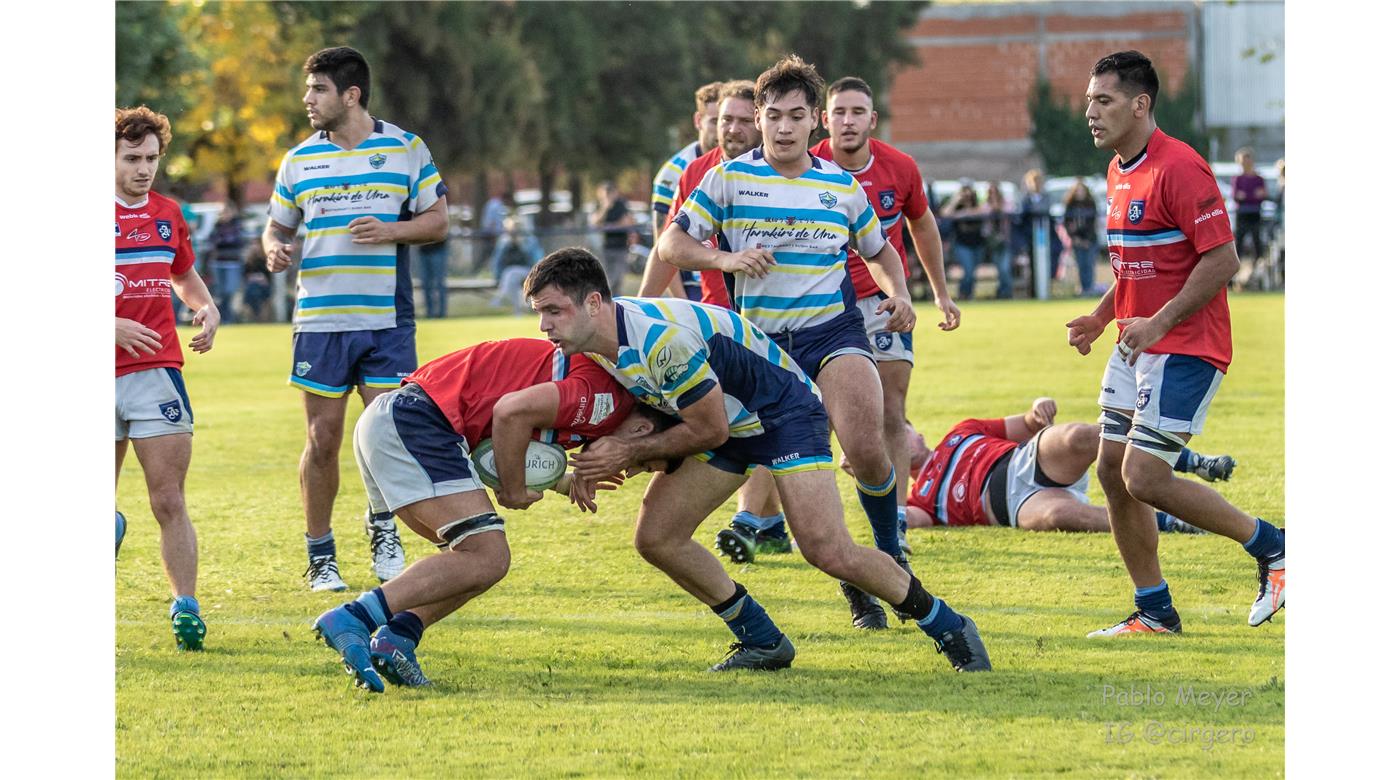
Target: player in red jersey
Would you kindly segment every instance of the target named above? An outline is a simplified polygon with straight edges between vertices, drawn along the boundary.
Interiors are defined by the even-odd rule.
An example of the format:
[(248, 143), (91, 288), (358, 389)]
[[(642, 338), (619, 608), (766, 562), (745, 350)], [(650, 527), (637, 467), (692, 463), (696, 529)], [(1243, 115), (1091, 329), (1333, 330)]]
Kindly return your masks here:
[[(1087, 503), (1088, 471), (1099, 451), (1099, 429), (1086, 423), (1055, 424), (1057, 405), (1051, 397), (1036, 398), (1025, 413), (1001, 418), (964, 420), (953, 427), (932, 450), (912, 425), (905, 425), (909, 449), (913, 457), (913, 485), (908, 497), (908, 527), (1003, 525), (1030, 531), (1070, 531), (1109, 532), (1107, 509)], [(1235, 464), (1231, 456), (1202, 456), (1184, 449), (1175, 470), (1197, 474), (1208, 481), (1228, 480)], [(1156, 514), (1160, 531), (1199, 533), (1195, 528), (1162, 512)]]
[[(678, 183), (670, 211), (661, 227), (663, 232), (707, 173), (717, 165), (736, 158), (757, 147), (761, 141), (754, 105), (754, 82), (750, 80), (736, 80), (724, 83), (719, 92), (719, 145), (699, 157), (686, 168)], [(677, 267), (663, 261), (654, 246), (647, 263), (638, 297), (655, 297), (664, 296), (678, 271)], [(730, 308), (730, 298), (721, 271), (705, 270), (701, 273), (702, 302)]]
[[(412, 372), (399, 389), (375, 397), (357, 423), (354, 433), (354, 452), (374, 513), (395, 513), (410, 529), (438, 545), (443, 552), (420, 560), (381, 586), (319, 616), (315, 627), (327, 644), (338, 651), (359, 685), (380, 692), (385, 678), (396, 684), (414, 686), (428, 683), (416, 660), (416, 650), (425, 629), (501, 581), (509, 569), (510, 557), (502, 517), (496, 513), (468, 453), (487, 438), (492, 439), (501, 487), (495, 491), (500, 505), (523, 510), (542, 498), (540, 493), (526, 489), (524, 468), (527, 443), (533, 437), (570, 447), (615, 432), (624, 438), (644, 435), (672, 424), (667, 415), (633, 403), (632, 396), (598, 365), (584, 355), (564, 356), (546, 339), (517, 338), (480, 344), (438, 358)], [(593, 492), (600, 486), (568, 475), (556, 487), (582, 509), (596, 511)]]
[[(116, 475), (119, 479), (129, 439), (144, 471), (151, 508), (161, 530), (161, 554), (174, 598), (169, 611), (178, 648), (201, 651), (207, 630), (196, 598), (197, 538), (185, 506), (184, 481), (192, 451), (193, 416), (180, 369), (183, 364), (170, 297), (172, 290), (195, 314), (192, 322), (201, 328), (188, 345), (198, 354), (210, 351), (221, 317), (204, 282), (193, 267), (194, 258), (188, 229), (177, 203), (151, 190), (161, 157), (172, 138), (169, 121), (165, 116), (144, 106), (116, 111), (115, 263), (116, 355)], [(119, 533), (125, 529), (125, 517), (116, 512)]]
[(1247, 622), (1258, 627), (1284, 606), (1284, 533), (1271, 524), (1240, 511), (1212, 489), (1173, 477), (1172, 466), (1191, 437), (1202, 432), (1207, 410), (1232, 357), (1226, 286), (1240, 268), (1220, 191), (1207, 164), (1192, 148), (1158, 130), (1153, 116), (1159, 83), (1149, 58), (1131, 50), (1104, 57), (1093, 67), (1087, 93), (1086, 117), (1095, 146), (1117, 152), (1108, 169), (1108, 242), (1115, 281), (1094, 312), (1067, 322), (1069, 344), (1085, 355), (1110, 321), (1119, 325), (1118, 343), (1108, 360), (1100, 395), (1102, 433), (1097, 472), (1107, 497), (1110, 522), (1120, 553), (1134, 585), (1137, 610), (1124, 621), (1089, 636), (1115, 636), (1130, 633), (1180, 633), (1181, 625), (1159, 565), (1154, 507), (1205, 530), (1235, 539), (1257, 560), (1259, 589)]

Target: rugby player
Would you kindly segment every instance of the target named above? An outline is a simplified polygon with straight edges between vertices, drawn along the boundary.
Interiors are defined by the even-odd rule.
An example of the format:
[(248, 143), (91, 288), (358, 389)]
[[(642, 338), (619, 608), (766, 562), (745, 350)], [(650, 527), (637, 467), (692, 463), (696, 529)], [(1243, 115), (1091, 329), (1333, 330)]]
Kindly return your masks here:
[[(172, 137), (168, 118), (144, 106), (115, 110), (115, 258), (116, 404), (115, 463), (118, 482), (129, 439), (144, 472), (152, 512), (160, 526), (162, 559), (173, 597), (169, 612), (177, 645), (181, 650), (202, 650), (207, 630), (195, 595), (198, 557), (196, 533), (187, 512), (183, 486), (192, 453), (193, 414), (180, 370), (183, 364), (171, 300), (171, 291), (194, 312), (192, 323), (201, 328), (187, 346), (198, 354), (211, 350), (221, 315), (195, 267), (189, 229), (176, 202), (151, 190), (161, 158)], [(123, 513), (116, 511), (118, 552), (127, 523)]]
[[(654, 425), (671, 425), (668, 416), (633, 403), (631, 396), (600, 367), (581, 355), (565, 357), (544, 339), (517, 338), (475, 345), (431, 361), (410, 375), (399, 389), (377, 396), (358, 420), (354, 433), (354, 453), (374, 512), (396, 514), (408, 527), (437, 545), (442, 552), (419, 561), (385, 584), (321, 615), (314, 624), (319, 635), (342, 659), (359, 686), (382, 693), (385, 681), (410, 687), (429, 684), (415, 655), (425, 629), (492, 587), (506, 575), (511, 560), (502, 518), (495, 510), (468, 454), (485, 439), (492, 439), (500, 483), (496, 500), (506, 508), (525, 509), (542, 496), (525, 488), (525, 450), (531, 436), (568, 447), (611, 432), (627, 438), (652, 432)], [(595, 511), (594, 485), (567, 475), (554, 489), (569, 496), (580, 508)]]
[(1240, 267), (1227, 214), (1212, 171), (1196, 151), (1158, 129), (1153, 115), (1160, 83), (1150, 60), (1137, 51), (1123, 51), (1104, 57), (1093, 66), (1087, 92), (1086, 118), (1095, 147), (1117, 152), (1108, 169), (1108, 243), (1115, 282), (1092, 313), (1067, 322), (1069, 344), (1084, 356), (1109, 323), (1118, 324), (1117, 346), (1109, 355), (1099, 397), (1102, 430), (1097, 471), (1107, 498), (1111, 529), (1134, 588), (1136, 610), (1127, 619), (1088, 636), (1108, 637), (1134, 633), (1179, 633), (1182, 625), (1159, 564), (1154, 507), (1207, 531), (1234, 539), (1256, 560), (1259, 589), (1248, 615), (1249, 626), (1260, 626), (1284, 606), (1285, 533), (1268, 522), (1242, 512), (1209, 487), (1173, 477), (1172, 468), (1191, 437), (1203, 431), (1205, 417), (1233, 355), (1226, 287)]
[[(306, 234), (297, 281), (298, 296), (293, 321), (293, 356), (289, 384), (303, 391), (307, 436), (299, 470), (309, 560), (306, 574), (311, 590), (344, 590), (331, 525), (339, 481), (338, 459), (349, 392), (354, 385), (366, 407), (378, 395), (394, 388), (416, 367), (415, 331), (408, 245), (442, 242), (447, 231), (445, 187), (423, 139), (369, 114), (370, 68), (360, 52), (344, 46), (317, 51), (304, 62), (307, 90), (303, 99), (314, 134), (289, 151), (281, 163), (262, 241), (270, 272), (289, 268), (296, 225), (305, 222)], [(375, 573), (382, 583), (403, 570), (404, 556), (392, 514), (370, 510), (366, 516)]]
[[(692, 119), (698, 138), (676, 152), (660, 167), (653, 180), (652, 200), (653, 247), (667, 223), (670, 210), (680, 178), (690, 163), (716, 147), (719, 139), (718, 120), (719, 92), (724, 83), (716, 81), (699, 87), (694, 95), (696, 109)], [(674, 278), (665, 290), (674, 297), (686, 298), (686, 284), (679, 278)]]
[(762, 465), (773, 473), (793, 532), (806, 559), (822, 571), (875, 593), (915, 619), (958, 671), (974, 671), (992, 668), (974, 622), (927, 592), (915, 577), (886, 554), (855, 545), (845, 527), (832, 467), (828, 421), (818, 388), (778, 344), (732, 310), (676, 299), (611, 298), (600, 264), (585, 249), (569, 248), (553, 252), (532, 270), (525, 283), (526, 294), (540, 317), (540, 329), (567, 354), (586, 353), (642, 402), (680, 418), (670, 429), (632, 439), (604, 436), (574, 460), (578, 476), (595, 481), (652, 462), (688, 456), (678, 468), (654, 477), (644, 497), (633, 541), (640, 554), (725, 621), (735, 638), (730, 654), (711, 670), (781, 669), (791, 665), (796, 649), (751, 595), (729, 577), (719, 560), (691, 538), (698, 525), (741, 486), (749, 469)]
[[(884, 426), (880, 380), (846, 263), (848, 245), (864, 259), (877, 286), (889, 297), (877, 303), (875, 314), (888, 316), (884, 327), (894, 334), (911, 332), (916, 320), (898, 253), (887, 239), (860, 185), (849, 172), (808, 152), (810, 136), (817, 126), (824, 86), (815, 68), (791, 54), (763, 73), (754, 86), (762, 146), (708, 172), (660, 239), (661, 258), (681, 268), (722, 270), (737, 310), (780, 345), (819, 386), (836, 435), (853, 466), (860, 501), (874, 531), (876, 547), (907, 566), (899, 544), (897, 478), (881, 437), (868, 435)], [(883, 629), (886, 615), (874, 598), (843, 581), (841, 589), (851, 607), (853, 625)], [(709, 249), (699, 242), (718, 235), (722, 249)]]

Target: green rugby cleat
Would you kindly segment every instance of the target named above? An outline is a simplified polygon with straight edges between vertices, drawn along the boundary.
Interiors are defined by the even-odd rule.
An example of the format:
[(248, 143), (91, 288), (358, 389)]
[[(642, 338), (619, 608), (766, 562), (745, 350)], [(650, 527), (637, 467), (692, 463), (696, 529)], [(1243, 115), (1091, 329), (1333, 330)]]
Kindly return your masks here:
[(172, 616), (172, 630), (175, 637), (177, 648), (182, 651), (202, 651), (208, 627), (198, 614), (187, 611), (179, 611)]

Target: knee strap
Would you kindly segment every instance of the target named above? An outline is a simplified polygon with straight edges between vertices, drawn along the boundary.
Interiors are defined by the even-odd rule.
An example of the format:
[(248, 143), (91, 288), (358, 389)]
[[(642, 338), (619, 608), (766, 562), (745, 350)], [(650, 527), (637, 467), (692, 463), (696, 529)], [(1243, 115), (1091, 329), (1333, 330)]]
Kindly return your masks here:
[(1126, 444), (1129, 440), (1129, 433), (1132, 426), (1132, 418), (1119, 412), (1108, 409), (1102, 409), (1098, 422), (1101, 426), (1101, 439)]
[(494, 512), (488, 512), (450, 522), (437, 529), (437, 534), (444, 541), (438, 546), (443, 549), (452, 549), (463, 540), (471, 536), (484, 532), (498, 530), (504, 532), (504, 518)]
[(1163, 431), (1139, 425), (1133, 425), (1129, 437), (1131, 445), (1138, 449), (1154, 455), (1163, 460), (1174, 467), (1185, 444), (1179, 436), (1171, 432)]

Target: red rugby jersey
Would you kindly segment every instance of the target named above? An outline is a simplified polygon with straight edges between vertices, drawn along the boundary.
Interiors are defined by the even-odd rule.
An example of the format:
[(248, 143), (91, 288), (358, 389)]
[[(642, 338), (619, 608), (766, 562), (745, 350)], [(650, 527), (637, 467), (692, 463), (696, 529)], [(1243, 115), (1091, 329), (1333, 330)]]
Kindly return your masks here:
[(135, 359), (120, 347), (115, 347), (116, 377), (153, 368), (180, 368), (183, 363), (171, 300), (172, 286), (171, 277), (183, 274), (193, 267), (194, 259), (188, 228), (176, 202), (152, 191), (142, 204), (129, 207), (116, 198), (115, 218), (115, 317), (134, 320), (157, 332), (162, 346), (153, 356), (141, 353)]
[(999, 457), (1019, 446), (1008, 438), (1004, 418), (991, 419), (967, 419), (955, 425), (932, 452), (931, 456), (920, 470), (911, 487), (907, 503), (928, 513), (938, 522), (953, 526), (994, 524), (994, 520), (984, 514), (981, 498), (987, 475)]
[[(1158, 130), (1154, 132), (1143, 152), (1125, 164), (1117, 155), (1110, 164), (1107, 175), (1108, 199), (1107, 235), (1110, 258), (1116, 282), (1114, 305), (1116, 318), (1151, 317), (1180, 292), (1203, 254), (1234, 239), (1219, 187), (1208, 165), (1190, 146)], [(1224, 287), (1204, 306), (1170, 331), (1146, 353), (1196, 355), (1225, 372), (1233, 356), (1227, 293)]]
[[(714, 167), (724, 161), (722, 146), (717, 146), (688, 165), (678, 182), (671, 209), (666, 218), (666, 227), (668, 227), (690, 195), (703, 179), (705, 174)], [(702, 298), (701, 302), (728, 308), (732, 308), (727, 286), (725, 285), (723, 272), (712, 269), (700, 270)], [(711, 247), (717, 247), (716, 239), (712, 238), (704, 244)]]
[(472, 448), (491, 435), (494, 404), (506, 394), (551, 381), (559, 387), (560, 399), (552, 431), (541, 432), (534, 438), (568, 447), (612, 433), (632, 409), (633, 397), (596, 363), (581, 354), (566, 358), (546, 339), (516, 338), (482, 343), (446, 355), (424, 364), (403, 381), (417, 383), (441, 410), (453, 428), (464, 436)]
[[(860, 183), (870, 203), (875, 210), (885, 234), (900, 256), (906, 279), (909, 275), (909, 263), (903, 237), (904, 219), (919, 219), (929, 208), (921, 174), (913, 158), (890, 145), (872, 138), (868, 141), (871, 151), (871, 158), (863, 169), (849, 171)], [(881, 292), (869, 273), (865, 260), (853, 250), (848, 250), (847, 266), (858, 298), (870, 297)], [(828, 137), (809, 149), (813, 155), (835, 162)]]

